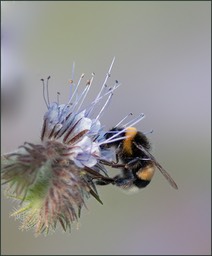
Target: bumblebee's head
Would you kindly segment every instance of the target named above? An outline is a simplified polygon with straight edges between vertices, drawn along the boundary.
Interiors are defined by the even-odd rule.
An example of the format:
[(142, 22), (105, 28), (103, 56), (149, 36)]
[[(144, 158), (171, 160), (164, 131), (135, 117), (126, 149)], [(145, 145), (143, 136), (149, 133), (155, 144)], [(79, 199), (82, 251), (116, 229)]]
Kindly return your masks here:
[(116, 147), (120, 147), (129, 155), (133, 155), (134, 152), (137, 156), (137, 154), (139, 155), (140, 154), (140, 150), (135, 146), (133, 142), (137, 142), (135, 143), (140, 144), (146, 149), (150, 149), (150, 143), (148, 139), (143, 133), (138, 131), (135, 127), (130, 127), (124, 128), (120, 127), (116, 127), (108, 131), (105, 135), (105, 139), (110, 139), (111, 137), (111, 142), (109, 142), (104, 146), (109, 147), (115, 146)]
[[(123, 139), (121, 139), (122, 138), (124, 137), (126, 132), (125, 132), (124, 128), (116, 127), (114, 128), (113, 128), (106, 133), (104, 137), (106, 138), (104, 139), (110, 139), (112, 136), (117, 135), (114, 137), (115, 141), (110, 142), (104, 146), (109, 147), (113, 146), (118, 147), (121, 141), (123, 141)], [(118, 139), (120, 138), (120, 140)]]
[(116, 137), (115, 135), (116, 138), (126, 137), (124, 136), (128, 137), (133, 138), (137, 133), (138, 132), (136, 128), (134, 127), (130, 127), (124, 128), (120, 127), (117, 127), (113, 128), (106, 133), (105, 136), (106, 139), (110, 138), (116, 134), (119, 133)]

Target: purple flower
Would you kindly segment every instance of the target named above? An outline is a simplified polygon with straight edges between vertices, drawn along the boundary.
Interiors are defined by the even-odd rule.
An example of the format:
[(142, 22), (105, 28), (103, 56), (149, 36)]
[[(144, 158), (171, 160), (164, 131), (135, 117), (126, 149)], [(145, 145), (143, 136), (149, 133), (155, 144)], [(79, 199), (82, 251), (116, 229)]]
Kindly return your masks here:
[(8, 185), (7, 196), (14, 198), (21, 202), (21, 207), (11, 214), (22, 220), (21, 229), (35, 228), (35, 234), (46, 233), (51, 230), (55, 230), (58, 222), (65, 231), (71, 228), (71, 223), (77, 221), (80, 215), (81, 208), (85, 206), (85, 199), (91, 195), (95, 197), (101, 204), (95, 185), (95, 180), (102, 179), (113, 180), (107, 176), (105, 167), (99, 162), (102, 160), (111, 161), (115, 153), (113, 149), (102, 150), (101, 145), (107, 142), (104, 137), (104, 129), (100, 122), (100, 118), (111, 100), (113, 93), (120, 85), (116, 80), (113, 86), (109, 88), (106, 84), (110, 74), (114, 62), (114, 58), (113, 60), (100, 91), (94, 100), (85, 107), (83, 103), (92, 84), (94, 76), (86, 82), (85, 90), (79, 92), (81, 82), (84, 76), (81, 76), (76, 86), (71, 79), (71, 87), (76, 87), (67, 104), (59, 104), (59, 102), (50, 103), (48, 89), (48, 84), (49, 76), (46, 85), (43, 80), (43, 94), (45, 102), (47, 106), (47, 111), (44, 115), (44, 119), (41, 134), (41, 144), (25, 143), (14, 152), (2, 156), (2, 180)]

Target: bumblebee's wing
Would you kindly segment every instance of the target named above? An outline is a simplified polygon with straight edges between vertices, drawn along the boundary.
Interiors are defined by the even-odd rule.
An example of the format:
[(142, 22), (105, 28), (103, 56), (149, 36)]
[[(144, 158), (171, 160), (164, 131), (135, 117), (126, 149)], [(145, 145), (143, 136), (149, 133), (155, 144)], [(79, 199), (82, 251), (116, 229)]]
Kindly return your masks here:
[(158, 169), (168, 181), (170, 184), (174, 189), (178, 189), (178, 187), (174, 180), (171, 177), (168, 173), (157, 161), (152, 154), (145, 149), (141, 144), (138, 144), (134, 142), (134, 143), (138, 149), (139, 149), (145, 153), (152, 161)]

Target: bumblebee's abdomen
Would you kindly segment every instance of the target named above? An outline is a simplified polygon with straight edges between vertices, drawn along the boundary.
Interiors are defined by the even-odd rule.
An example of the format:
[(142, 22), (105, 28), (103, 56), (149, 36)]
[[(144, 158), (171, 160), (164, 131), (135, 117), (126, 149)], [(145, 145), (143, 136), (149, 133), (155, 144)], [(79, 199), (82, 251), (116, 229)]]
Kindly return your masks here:
[(136, 179), (133, 183), (136, 187), (141, 188), (143, 188), (147, 186), (150, 182), (151, 181), (146, 180)]
[(140, 168), (140, 169), (136, 171), (134, 169), (133, 171), (135, 178), (134, 182), (133, 182), (138, 188), (142, 188), (147, 186), (150, 182), (154, 174), (155, 170), (155, 166), (151, 163), (147, 165), (143, 168)]

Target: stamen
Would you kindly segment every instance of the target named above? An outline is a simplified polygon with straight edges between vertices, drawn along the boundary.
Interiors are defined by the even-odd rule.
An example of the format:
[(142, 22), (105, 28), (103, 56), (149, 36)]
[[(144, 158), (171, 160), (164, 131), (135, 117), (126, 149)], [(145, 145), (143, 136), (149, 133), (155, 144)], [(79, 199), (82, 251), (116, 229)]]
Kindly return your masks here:
[(59, 106), (59, 100), (60, 92), (57, 92), (57, 102)]
[(114, 125), (114, 128), (120, 126), (121, 123), (130, 116), (134, 115), (131, 113), (130, 113), (122, 119), (118, 124), (117, 123), (115, 127)]
[(95, 73), (92, 73), (92, 78), (88, 81), (90, 82), (86, 84), (86, 90), (83, 97), (81, 102), (79, 106), (77, 111), (79, 111), (88, 93), (88, 91), (89, 91), (93, 81)]
[(145, 135), (150, 134), (154, 132), (153, 129), (149, 131), (142, 133)]
[(72, 81), (74, 81), (74, 77), (75, 67), (75, 62), (73, 60), (72, 71), (72, 76), (71, 77)]
[(107, 92), (98, 98), (97, 98), (93, 101), (91, 102), (90, 106), (86, 107), (86, 116), (90, 116), (92, 111), (93, 111), (96, 104), (100, 102), (103, 98), (109, 94), (110, 94), (120, 86), (122, 84), (116, 84), (111, 88), (109, 88)]
[(111, 72), (115, 59), (115, 57), (114, 57), (110, 66), (107, 74), (106, 75), (105, 79), (99, 93), (98, 94), (96, 98), (96, 100), (99, 98), (105, 86), (107, 81), (111, 74)]
[[(49, 94), (48, 85), (48, 81), (50, 78), (50, 76), (48, 76), (46, 83), (46, 84), (45, 86), (44, 79), (41, 79), (43, 87), (43, 98), (45, 103), (48, 109), (50, 105)], [(45, 88), (46, 90), (46, 97), (45, 94)]]
[(83, 73), (80, 77), (76, 87), (71, 97), (68, 102), (68, 104), (71, 104), (71, 102), (77, 92), (82, 79), (84, 76), (84, 75)]
[(41, 79), (43, 88), (43, 98), (45, 103), (48, 109), (47, 99), (46, 101), (45, 94), (45, 88), (44, 79)]
[(95, 120), (99, 119), (105, 108), (107, 107), (111, 100), (113, 95), (113, 93), (111, 93), (107, 99), (105, 103), (99, 113), (95, 119)]
[(122, 136), (124, 137), (120, 137), (112, 139), (111, 138), (113, 137), (111, 137), (108, 139), (104, 141), (99, 143), (99, 145), (107, 144), (110, 143), (121, 140), (126, 139), (126, 136)]
[[(119, 140), (124, 139), (127, 137), (125, 136), (117, 138), (116, 137), (120, 134), (124, 132), (125, 132), (126, 129), (125, 128), (123, 129), (122, 130), (117, 132), (112, 136), (104, 141), (103, 143), (109, 143)], [(115, 138), (117, 139), (114, 139)]]
[(48, 106), (50, 106), (49, 92), (48, 86), (48, 82), (51, 77), (49, 76), (48, 76), (46, 84), (47, 92), (47, 98)]
[(87, 91), (88, 91), (90, 87), (89, 84), (86, 84), (86, 86), (82, 92), (77, 100), (75, 100), (74, 105), (72, 107), (72, 112), (75, 112), (73, 111), (77, 112), (75, 109), (76, 107), (82, 99), (83, 97), (84, 99), (84, 95), (87, 95)]
[(122, 126), (125, 127), (133, 126), (142, 120), (145, 116), (142, 112), (140, 115), (135, 118), (124, 125)]
[(75, 63), (73, 60), (72, 69), (72, 73), (70, 81), (69, 79), (70, 87), (70, 95), (69, 99), (70, 99), (73, 93), (72, 90), (73, 92), (74, 84), (74, 79), (75, 67)]

